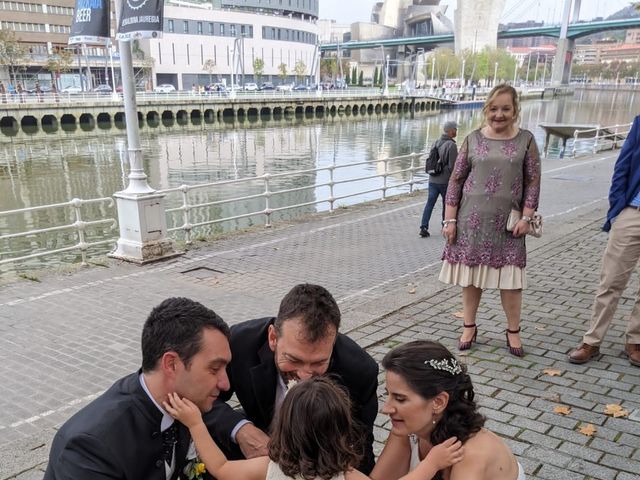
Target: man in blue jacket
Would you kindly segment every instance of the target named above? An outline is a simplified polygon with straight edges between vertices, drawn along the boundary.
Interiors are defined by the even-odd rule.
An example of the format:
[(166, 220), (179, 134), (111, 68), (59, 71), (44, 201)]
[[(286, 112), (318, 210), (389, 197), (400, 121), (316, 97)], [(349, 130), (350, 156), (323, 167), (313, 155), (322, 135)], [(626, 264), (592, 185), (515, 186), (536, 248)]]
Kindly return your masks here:
[[(615, 165), (609, 196), (610, 207), (602, 230), (611, 232), (603, 259), (599, 286), (595, 298), (590, 328), (583, 337), (583, 343), (569, 354), (570, 363), (582, 364), (599, 355), (599, 347), (609, 327), (620, 298), (628, 283), (631, 274), (635, 269), (640, 258), (640, 115), (635, 119)], [(628, 321), (624, 351), (632, 365), (640, 367), (640, 293)]]

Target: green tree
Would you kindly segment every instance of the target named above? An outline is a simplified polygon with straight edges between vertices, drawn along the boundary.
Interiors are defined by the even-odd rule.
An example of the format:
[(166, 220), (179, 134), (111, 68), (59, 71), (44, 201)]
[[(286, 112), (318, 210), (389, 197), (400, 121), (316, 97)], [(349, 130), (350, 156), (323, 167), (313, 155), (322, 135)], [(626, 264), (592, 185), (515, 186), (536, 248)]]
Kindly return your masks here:
[(4, 65), (8, 67), (11, 81), (15, 84), (16, 80), (16, 71), (26, 62), (27, 50), (17, 39), (14, 31), (6, 29), (4, 29), (0, 31), (0, 65)]
[(360, 70), (358, 78), (358, 84), (359, 86), (363, 86), (364, 85), (364, 81), (363, 72), (364, 71)]
[(356, 84), (357, 78), (357, 68), (355, 65), (352, 69), (351, 76), (351, 84), (354, 85)]
[(60, 48), (55, 51), (53, 55), (49, 56), (46, 63), (47, 68), (51, 74), (52, 80), (52, 85), (56, 85), (59, 91), (60, 86), (57, 80), (61, 73), (65, 73), (70, 71), (73, 64), (73, 54), (71, 50)]
[(281, 63), (280, 65), (279, 63), (278, 70), (279, 74), (278, 75), (281, 80), (282, 83), (284, 83), (287, 77), (288, 72), (287, 71), (287, 66), (285, 63)]
[(321, 58), (320, 69), (321, 78), (324, 79), (329, 78), (333, 80), (338, 72), (338, 66), (337, 59), (332, 57), (326, 58)]
[(207, 72), (209, 76), (209, 84), (213, 83), (212, 76), (214, 72), (216, 66), (216, 62), (213, 59), (209, 58), (204, 62), (203, 67), (203, 71)]
[(374, 70), (373, 79), (373, 86), (375, 87), (379, 86), (379, 81), (378, 77), (379, 73), (379, 69), (377, 65), (376, 65)]
[(350, 69), (347, 69), (346, 71), (345, 84), (347, 85), (351, 85), (351, 78)]
[(296, 77), (297, 81), (301, 84), (303, 80), (307, 70), (307, 67), (303, 60), (298, 60), (295, 65), (294, 70)]
[(264, 69), (265, 65), (264, 60), (261, 58), (255, 58), (253, 62), (253, 66), (254, 76), (256, 77), (257, 83), (261, 83), (261, 80), (264, 73)]

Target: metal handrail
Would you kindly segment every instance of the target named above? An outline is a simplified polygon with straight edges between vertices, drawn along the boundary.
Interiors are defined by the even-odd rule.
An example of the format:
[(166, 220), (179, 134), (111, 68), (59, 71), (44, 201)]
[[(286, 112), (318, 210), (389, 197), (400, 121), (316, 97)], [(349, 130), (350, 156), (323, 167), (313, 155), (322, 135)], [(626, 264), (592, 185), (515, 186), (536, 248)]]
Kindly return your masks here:
[(591, 147), (589, 152), (594, 154), (601, 150), (606, 148), (615, 149), (619, 147), (619, 142), (624, 142), (631, 128), (632, 123), (607, 126), (599, 126), (594, 128), (579, 130), (575, 130), (574, 135), (572, 149), (572, 156), (576, 156), (579, 153), (587, 152), (589, 150), (583, 150), (579, 152), (577, 146), (579, 142), (583, 142)]
[[(183, 231), (187, 245), (192, 244), (192, 230), (197, 227), (206, 226), (256, 216), (264, 216), (265, 227), (271, 227), (271, 217), (273, 213), (302, 207), (328, 203), (330, 212), (334, 212), (335, 202), (344, 199), (380, 191), (382, 199), (386, 199), (388, 190), (408, 186), (411, 193), (415, 185), (425, 181), (424, 177), (416, 179), (415, 173), (422, 170), (422, 166), (415, 161), (426, 152), (410, 153), (410, 154), (338, 165), (334, 164), (315, 168), (274, 174), (266, 173), (256, 177), (228, 180), (195, 185), (185, 185), (156, 191), (162, 194), (181, 193), (181, 206), (165, 209), (166, 214), (182, 212), (182, 224), (168, 229), (169, 232)], [(263, 186), (262, 192), (249, 195), (196, 203), (192, 203), (188, 195), (192, 192), (205, 189), (215, 189), (225, 185), (255, 182), (262, 182)], [(260, 199), (264, 199), (264, 208), (231, 216), (196, 222), (192, 220), (191, 212), (196, 209), (206, 208), (218, 205)], [(329, 187), (329, 196), (311, 201), (275, 207), (271, 207), (271, 201), (274, 196), (314, 189)], [(271, 190), (272, 182), (277, 179), (292, 178), (319, 172), (329, 172), (329, 179), (321, 183), (278, 190)], [(383, 162), (383, 172), (342, 179), (335, 179), (334, 175), (337, 170), (359, 166), (377, 164)], [(333, 188), (339, 185), (381, 178), (383, 185), (336, 196)], [(411, 167), (389, 170), (389, 163), (411, 159)], [(410, 173), (410, 179), (389, 185), (388, 178), (405, 173)]]
[(107, 208), (113, 208), (116, 202), (110, 197), (91, 199), (83, 199), (75, 198), (67, 202), (31, 207), (0, 212), (0, 218), (40, 211), (72, 207), (74, 214), (75, 222), (68, 224), (0, 235), (0, 241), (35, 236), (55, 232), (70, 230), (76, 231), (77, 243), (73, 245), (56, 249), (46, 250), (21, 256), (0, 259), (0, 265), (26, 260), (38, 258), (45, 256), (77, 250), (81, 252), (82, 264), (86, 264), (87, 258), (86, 253), (89, 247), (107, 244), (113, 244), (114, 239), (92, 241), (87, 241), (85, 234), (86, 230), (92, 227), (103, 225), (110, 225), (114, 230), (118, 222), (113, 218), (108, 218), (87, 221), (82, 218), (82, 207), (86, 205), (107, 202)]

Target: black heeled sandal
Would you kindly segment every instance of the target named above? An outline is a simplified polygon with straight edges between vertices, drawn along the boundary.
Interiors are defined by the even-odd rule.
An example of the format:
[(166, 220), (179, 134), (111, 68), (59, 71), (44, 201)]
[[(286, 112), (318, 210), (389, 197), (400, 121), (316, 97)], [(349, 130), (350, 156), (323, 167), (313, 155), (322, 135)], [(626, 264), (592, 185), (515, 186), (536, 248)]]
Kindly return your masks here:
[(520, 347), (512, 347), (510, 343), (509, 336), (508, 338), (509, 333), (514, 334), (519, 334), (521, 329), (519, 328), (516, 330), (511, 330), (507, 328), (506, 331), (506, 340), (509, 353), (517, 357), (523, 357), (524, 355), (524, 351), (522, 346)]
[(458, 348), (459, 351), (469, 350), (472, 346), (472, 344), (476, 341), (478, 332), (478, 329), (475, 323), (471, 325), (463, 325), (464, 328), (474, 328), (474, 333), (471, 341), (459, 341)]

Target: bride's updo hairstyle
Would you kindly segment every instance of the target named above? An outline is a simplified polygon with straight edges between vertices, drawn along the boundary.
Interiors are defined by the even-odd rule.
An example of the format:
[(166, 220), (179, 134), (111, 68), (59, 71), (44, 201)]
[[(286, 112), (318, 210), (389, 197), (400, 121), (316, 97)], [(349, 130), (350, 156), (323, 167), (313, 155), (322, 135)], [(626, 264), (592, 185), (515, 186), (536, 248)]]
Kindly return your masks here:
[(472, 383), (465, 365), (458, 362), (456, 358), (440, 343), (426, 340), (420, 340), (401, 345), (388, 352), (382, 362), (383, 368), (400, 376), (415, 393), (428, 400), (443, 392), (447, 392), (449, 396), (448, 403), (440, 418), (436, 418), (437, 423), (431, 435), (431, 444), (436, 445), (455, 435), (463, 443), (471, 436), (483, 427), (485, 419), (477, 410)]

